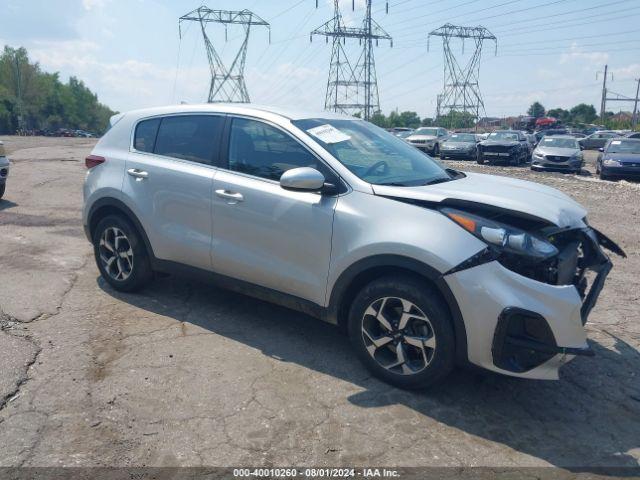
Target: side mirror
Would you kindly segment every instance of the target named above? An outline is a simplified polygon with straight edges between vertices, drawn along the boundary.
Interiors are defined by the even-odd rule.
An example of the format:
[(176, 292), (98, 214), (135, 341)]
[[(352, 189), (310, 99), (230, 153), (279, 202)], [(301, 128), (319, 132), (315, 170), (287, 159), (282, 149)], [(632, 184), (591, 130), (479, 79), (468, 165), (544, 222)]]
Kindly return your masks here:
[(318, 191), (322, 189), (325, 183), (325, 179), (324, 175), (314, 168), (306, 167), (297, 168), (291, 169), (282, 174), (280, 181), (280, 185), (283, 189), (299, 191)]
[(601, 148), (598, 148), (599, 153), (600, 152), (604, 152), (604, 148), (603, 147), (599, 147)]

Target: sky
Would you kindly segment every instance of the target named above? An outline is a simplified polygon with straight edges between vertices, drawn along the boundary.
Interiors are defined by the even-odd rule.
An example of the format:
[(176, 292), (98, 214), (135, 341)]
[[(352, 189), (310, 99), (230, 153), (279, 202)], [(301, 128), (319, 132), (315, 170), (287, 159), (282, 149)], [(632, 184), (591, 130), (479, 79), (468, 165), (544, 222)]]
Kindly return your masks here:
[[(252, 103), (323, 109), (332, 46), (322, 37), (309, 38), (311, 31), (333, 17), (333, 1), (297, 0), (0, 0), (3, 9), (0, 45), (24, 46), (45, 71), (58, 71), (64, 80), (74, 74), (98, 95), (100, 101), (118, 111), (183, 102), (206, 102), (210, 78), (204, 42), (197, 23), (184, 24), (180, 39), (177, 18), (203, 4), (213, 9), (250, 10), (271, 24), (270, 43), (268, 30), (262, 26), (252, 29), (247, 53), (245, 77)], [(384, 0), (372, 0), (373, 17), (393, 38), (393, 47), (383, 41), (374, 49), (381, 109), (386, 114), (395, 109), (416, 111), (422, 118), (435, 115), (436, 97), (443, 87), (444, 66), (442, 40), (435, 36), (427, 43), (428, 33), (446, 23), (468, 26), (484, 26), (498, 38), (497, 51), (492, 41), (483, 45), (479, 81), (487, 116), (523, 115), (532, 101), (539, 101), (547, 108), (569, 108), (583, 101), (599, 109), (604, 65), (609, 64), (609, 91), (632, 97), (640, 74), (640, 0), (390, 0), (387, 15)], [(230, 63), (242, 40), (242, 26), (229, 26), (225, 42), (224, 26), (211, 24), (208, 33), (223, 62)], [(364, 14), (365, 0), (345, 0), (339, 0), (346, 24), (359, 27)], [(467, 62), (473, 50), (469, 40), (463, 47), (460, 40), (452, 42), (452, 50), (461, 65)], [(347, 40), (345, 48), (354, 57), (361, 50), (357, 40)], [(607, 108), (614, 111), (631, 110), (634, 105), (615, 101)]]

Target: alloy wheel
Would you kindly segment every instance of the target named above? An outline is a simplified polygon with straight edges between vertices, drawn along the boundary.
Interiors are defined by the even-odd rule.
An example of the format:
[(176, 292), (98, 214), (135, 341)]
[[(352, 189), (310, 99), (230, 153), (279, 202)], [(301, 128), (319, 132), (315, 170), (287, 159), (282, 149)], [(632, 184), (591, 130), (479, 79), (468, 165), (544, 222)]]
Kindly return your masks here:
[(104, 269), (112, 279), (119, 281), (126, 281), (130, 276), (134, 267), (134, 254), (129, 240), (123, 231), (116, 227), (108, 227), (103, 232), (100, 238), (99, 247), (99, 255)]
[(436, 347), (436, 339), (433, 327), (428, 318), (419, 307), (405, 299), (397, 297), (384, 297), (373, 301), (365, 311), (362, 320), (362, 336), (366, 349), (373, 359), (382, 367), (396, 374), (407, 375), (415, 374), (425, 369), (433, 359)]

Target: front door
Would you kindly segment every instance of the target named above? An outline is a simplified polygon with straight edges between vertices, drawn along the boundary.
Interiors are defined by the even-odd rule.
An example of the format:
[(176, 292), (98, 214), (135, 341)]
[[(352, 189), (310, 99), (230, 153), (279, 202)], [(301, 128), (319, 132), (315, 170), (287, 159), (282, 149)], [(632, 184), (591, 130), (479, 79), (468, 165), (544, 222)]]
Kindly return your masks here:
[(309, 166), (323, 170), (319, 160), (294, 138), (279, 128), (260, 121), (242, 118), (233, 118), (230, 128), (227, 168), (219, 170), (214, 179), (212, 260), (214, 270), (218, 273), (286, 293), (323, 305), (330, 259), (333, 219), (337, 198), (316, 193), (288, 191), (280, 187), (278, 180), (284, 171), (295, 167)]

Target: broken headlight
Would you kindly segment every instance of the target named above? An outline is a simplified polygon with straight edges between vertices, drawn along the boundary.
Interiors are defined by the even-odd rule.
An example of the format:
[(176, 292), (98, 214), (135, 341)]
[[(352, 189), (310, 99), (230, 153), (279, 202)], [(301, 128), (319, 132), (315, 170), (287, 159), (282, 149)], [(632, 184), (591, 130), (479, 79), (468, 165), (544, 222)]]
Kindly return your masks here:
[(558, 254), (558, 249), (546, 240), (519, 229), (475, 215), (462, 211), (450, 208), (443, 208), (441, 212), (465, 229), (489, 245), (498, 248), (501, 252), (529, 257), (534, 260), (545, 260)]

